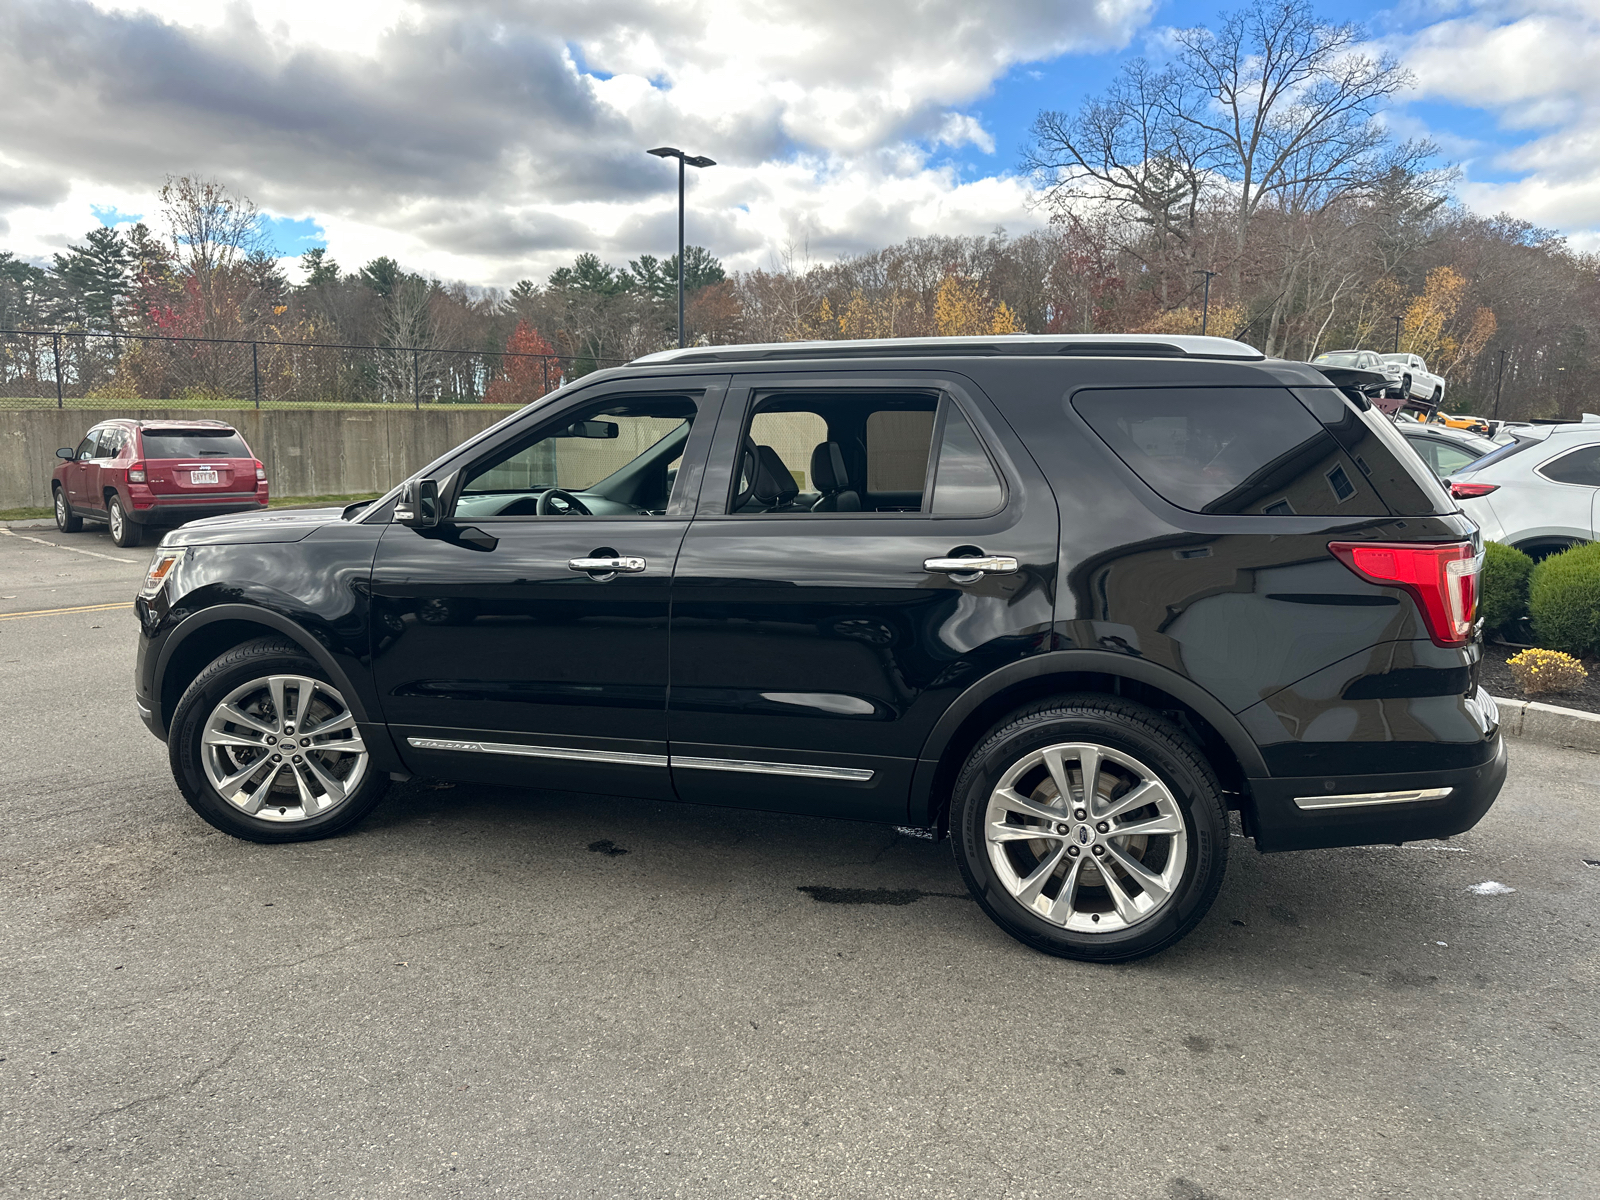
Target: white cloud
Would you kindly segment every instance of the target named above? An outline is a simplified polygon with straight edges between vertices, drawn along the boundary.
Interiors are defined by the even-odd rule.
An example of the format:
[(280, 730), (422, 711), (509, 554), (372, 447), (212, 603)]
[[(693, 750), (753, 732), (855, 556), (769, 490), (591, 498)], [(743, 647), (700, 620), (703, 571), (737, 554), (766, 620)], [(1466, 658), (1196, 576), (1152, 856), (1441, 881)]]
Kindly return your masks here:
[[(1417, 73), (1419, 98), (1445, 101), (1492, 113), (1500, 128), (1520, 139), (1515, 148), (1486, 157), (1466, 155), (1467, 180), (1460, 189), (1463, 202), (1485, 213), (1507, 211), (1540, 225), (1574, 232), (1574, 244), (1594, 243), (1600, 222), (1600, 73), (1594, 69), (1595, 50), (1600, 46), (1600, 8), (1588, 0), (1483, 0), (1462, 13), (1431, 24), (1400, 43), (1407, 63)], [(1485, 174), (1512, 175), (1511, 181), (1485, 181)]]
[(489, 284), (542, 275), (586, 248), (619, 262), (642, 252), (669, 252), (675, 240), (674, 171), (642, 150), (665, 142), (717, 158), (719, 166), (692, 174), (689, 236), (736, 266), (765, 265), (785, 240), (807, 241), (818, 259), (923, 233), (974, 233), (1033, 225), (1022, 184), (1006, 176), (966, 181), (931, 157), (941, 147), (995, 152), (994, 136), (964, 109), (1013, 66), (1123, 44), (1147, 19), (1154, 1), (970, 0), (603, 0), (337, 0), (14, 0), (0, 8), (0, 76), (9, 82), (0, 115), (0, 151), (31, 186), (0, 191), (6, 247), (35, 256), (83, 233), (88, 202), (150, 213), (165, 174), (195, 172), (227, 181), (277, 215), (315, 218), (327, 232), (331, 253), (348, 266), (386, 252), (413, 268)]

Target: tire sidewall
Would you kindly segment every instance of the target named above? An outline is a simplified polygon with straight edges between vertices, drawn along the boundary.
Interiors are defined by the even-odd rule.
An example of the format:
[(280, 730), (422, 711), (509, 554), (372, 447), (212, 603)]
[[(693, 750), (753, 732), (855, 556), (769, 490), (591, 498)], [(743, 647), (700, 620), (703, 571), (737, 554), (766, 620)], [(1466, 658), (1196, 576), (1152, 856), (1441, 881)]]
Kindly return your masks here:
[[(1054, 954), (1083, 959), (1113, 961), (1145, 956), (1178, 940), (1204, 916), (1215, 897), (1226, 858), (1228, 827), (1213, 781), (1164, 744), (1164, 739), (1143, 734), (1136, 726), (1108, 712), (1078, 709), (1045, 714), (1004, 730), (981, 746), (958, 781), (951, 822), (959, 865), (975, 898), (996, 923), (1024, 943)], [(989, 859), (984, 827), (989, 796), (997, 782), (1015, 762), (1037, 749), (1064, 742), (1090, 742), (1127, 753), (1150, 767), (1170, 791), (1184, 819), (1189, 840), (1188, 855), (1175, 899), (1156, 917), (1112, 934), (1082, 934), (1065, 930), (1024, 909), (999, 880)]]
[(202, 741), (207, 721), (218, 703), (236, 688), (271, 675), (290, 674), (309, 677), (334, 686), (320, 666), (311, 658), (283, 649), (251, 655), (231, 664), (226, 654), (194, 680), (177, 705), (169, 738), (169, 756), (176, 781), (190, 806), (209, 823), (235, 836), (258, 842), (288, 842), (328, 837), (359, 820), (380, 799), (387, 780), (381, 777), (369, 755), (365, 778), (343, 804), (306, 822), (269, 822), (244, 813), (220, 796), (207, 778), (202, 759)]
[(108, 526), (114, 543), (121, 547), (136, 547), (142, 539), (142, 529), (129, 516), (119, 497), (114, 495), (108, 505)]

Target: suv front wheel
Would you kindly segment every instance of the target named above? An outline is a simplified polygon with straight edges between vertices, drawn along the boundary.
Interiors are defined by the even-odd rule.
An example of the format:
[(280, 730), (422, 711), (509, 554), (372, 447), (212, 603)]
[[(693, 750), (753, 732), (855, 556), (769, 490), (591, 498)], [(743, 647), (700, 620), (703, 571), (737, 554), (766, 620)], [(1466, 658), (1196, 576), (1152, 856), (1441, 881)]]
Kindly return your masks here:
[(374, 770), (351, 709), (317, 663), (299, 647), (282, 639), (264, 638), (240, 645), (217, 658), (187, 688), (175, 709), (168, 749), (176, 780), (190, 806), (209, 823), (234, 836), (258, 842), (304, 841), (329, 836), (355, 823), (377, 804), (387, 786), (387, 775)]
[(955, 787), (950, 822), (958, 865), (975, 899), (1001, 928), (1029, 946), (1058, 956), (1100, 962), (1128, 961), (1156, 953), (1182, 938), (1201, 920), (1218, 894), (1225, 870), (1230, 833), (1217, 778), (1196, 744), (1168, 718), (1141, 705), (1101, 694), (1060, 697), (1016, 713), (984, 739), (966, 762)]

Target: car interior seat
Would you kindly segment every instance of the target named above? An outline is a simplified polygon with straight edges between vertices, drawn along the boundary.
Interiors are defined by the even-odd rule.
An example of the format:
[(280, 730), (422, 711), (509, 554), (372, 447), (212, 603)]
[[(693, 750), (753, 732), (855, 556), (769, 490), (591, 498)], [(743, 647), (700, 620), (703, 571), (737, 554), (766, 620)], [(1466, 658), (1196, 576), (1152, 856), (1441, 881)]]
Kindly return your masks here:
[(775, 449), (766, 445), (759, 445), (755, 448), (755, 468), (752, 492), (754, 497), (767, 512), (779, 511), (787, 507), (798, 495), (799, 487), (793, 475)]
[(810, 467), (813, 483), (821, 494), (810, 510), (816, 512), (850, 512), (861, 511), (862, 506), (859, 492), (851, 488), (843, 451), (838, 443), (829, 441), (818, 444), (813, 450), (810, 461)]

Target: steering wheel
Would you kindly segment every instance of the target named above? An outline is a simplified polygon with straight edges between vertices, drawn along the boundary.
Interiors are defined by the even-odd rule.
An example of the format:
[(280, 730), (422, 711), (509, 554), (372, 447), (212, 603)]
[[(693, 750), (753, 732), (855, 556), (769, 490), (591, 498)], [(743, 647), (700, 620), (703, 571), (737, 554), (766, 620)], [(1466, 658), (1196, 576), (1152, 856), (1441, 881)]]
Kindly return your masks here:
[[(557, 488), (550, 488), (539, 494), (535, 510), (537, 516), (561, 516), (578, 515), (589, 516), (593, 514), (573, 493)], [(553, 506), (553, 501), (560, 501), (563, 506), (560, 510)]]

